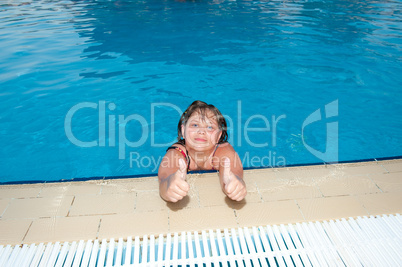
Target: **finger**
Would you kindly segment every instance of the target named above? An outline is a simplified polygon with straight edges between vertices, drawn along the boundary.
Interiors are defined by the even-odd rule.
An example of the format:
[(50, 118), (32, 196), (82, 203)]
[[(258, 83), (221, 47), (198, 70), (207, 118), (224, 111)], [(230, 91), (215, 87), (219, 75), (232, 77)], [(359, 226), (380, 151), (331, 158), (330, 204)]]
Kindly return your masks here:
[(185, 181), (181, 181), (177, 183), (177, 187), (183, 191), (187, 193), (185, 194), (187, 194), (190, 188), (189, 184)]
[(178, 193), (173, 192), (171, 196), (173, 198), (177, 200), (178, 201), (184, 198), (186, 195), (182, 195)]
[(181, 180), (185, 180), (187, 171), (187, 167), (183, 159), (179, 159), (179, 170), (177, 170), (181, 172), (181, 177), (179, 177), (183, 179)]
[(241, 191), (234, 193), (236, 194), (232, 194), (235, 195), (230, 199), (237, 201), (241, 201), (246, 196), (246, 192), (243, 191), (245, 190), (239, 190)]
[(174, 203), (178, 201), (180, 199), (177, 199), (173, 197), (169, 197), (168, 200), (169, 201)]
[(230, 165), (230, 159), (226, 157), (224, 158), (223, 159), (223, 171), (224, 183), (227, 184), (229, 183), (231, 179), (230, 178), (231, 174)]
[(234, 193), (237, 188), (237, 183), (233, 182), (228, 182), (230, 183), (226, 184), (225, 189), (228, 195), (230, 195)]
[(239, 195), (240, 191), (240, 189), (239, 191), (237, 187), (236, 190), (232, 192), (232, 193), (228, 195), (231, 199), (235, 200), (238, 195)]
[(241, 196), (241, 192), (235, 191), (237, 192), (233, 192), (233, 193), (228, 195), (229, 198), (233, 200), (237, 201), (237, 199)]
[(173, 189), (172, 192), (173, 193), (175, 193), (181, 196), (186, 196), (188, 192), (188, 189), (187, 191), (185, 185), (178, 185), (178, 184), (173, 188), (171, 189)]

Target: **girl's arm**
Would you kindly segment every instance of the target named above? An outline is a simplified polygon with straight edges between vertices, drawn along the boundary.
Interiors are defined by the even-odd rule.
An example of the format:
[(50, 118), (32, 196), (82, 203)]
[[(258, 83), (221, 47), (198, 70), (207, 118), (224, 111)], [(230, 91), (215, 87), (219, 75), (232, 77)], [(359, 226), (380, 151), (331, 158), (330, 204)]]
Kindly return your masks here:
[(223, 191), (227, 196), (233, 200), (237, 201), (241, 201), (246, 196), (247, 192), (245, 183), (243, 179), (243, 167), (240, 159), (238, 155), (230, 144), (226, 142), (226, 144), (220, 146), (216, 154), (219, 159), (219, 175), (221, 186)]
[(187, 195), (189, 190), (189, 186), (187, 182), (186, 183), (187, 165), (183, 157), (180, 152), (174, 149), (171, 149), (167, 151), (161, 163), (158, 172), (159, 184), (159, 188), (160, 196), (166, 201), (172, 202), (176, 202), (182, 199)]

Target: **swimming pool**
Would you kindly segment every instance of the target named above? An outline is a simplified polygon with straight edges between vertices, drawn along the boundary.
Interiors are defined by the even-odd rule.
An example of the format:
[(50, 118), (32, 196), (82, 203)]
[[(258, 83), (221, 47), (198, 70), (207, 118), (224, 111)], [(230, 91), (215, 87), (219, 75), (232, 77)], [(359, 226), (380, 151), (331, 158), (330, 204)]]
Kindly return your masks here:
[(402, 155), (402, 96), (401, 85), (402, 3), (398, 1), (239, 1), (145, 1), (9, 1), (1, 4), (0, 33), (0, 133), (0, 182), (35, 181), (51, 181), (81, 177), (94, 177), (154, 174), (167, 146), (174, 141), (179, 115), (193, 100), (199, 99), (216, 105), (228, 119), (230, 140), (246, 167), (275, 166), (394, 157)]

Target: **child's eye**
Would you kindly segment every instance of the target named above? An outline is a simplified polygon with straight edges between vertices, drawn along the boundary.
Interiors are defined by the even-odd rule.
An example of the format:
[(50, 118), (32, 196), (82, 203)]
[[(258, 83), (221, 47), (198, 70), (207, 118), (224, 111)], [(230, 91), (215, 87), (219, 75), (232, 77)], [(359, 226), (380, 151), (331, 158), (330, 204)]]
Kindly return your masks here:
[(212, 126), (208, 126), (207, 129), (212, 131), (214, 128)]
[(197, 127), (198, 125), (199, 124), (194, 124), (196, 123), (192, 124), (192, 127)]

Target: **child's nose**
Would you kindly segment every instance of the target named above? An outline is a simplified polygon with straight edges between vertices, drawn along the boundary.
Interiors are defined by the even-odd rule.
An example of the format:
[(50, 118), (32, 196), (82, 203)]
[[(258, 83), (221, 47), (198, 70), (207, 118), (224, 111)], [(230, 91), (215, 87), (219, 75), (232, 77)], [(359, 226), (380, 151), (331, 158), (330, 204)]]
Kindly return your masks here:
[(198, 133), (205, 133), (206, 131), (205, 127), (199, 127), (198, 129)]

